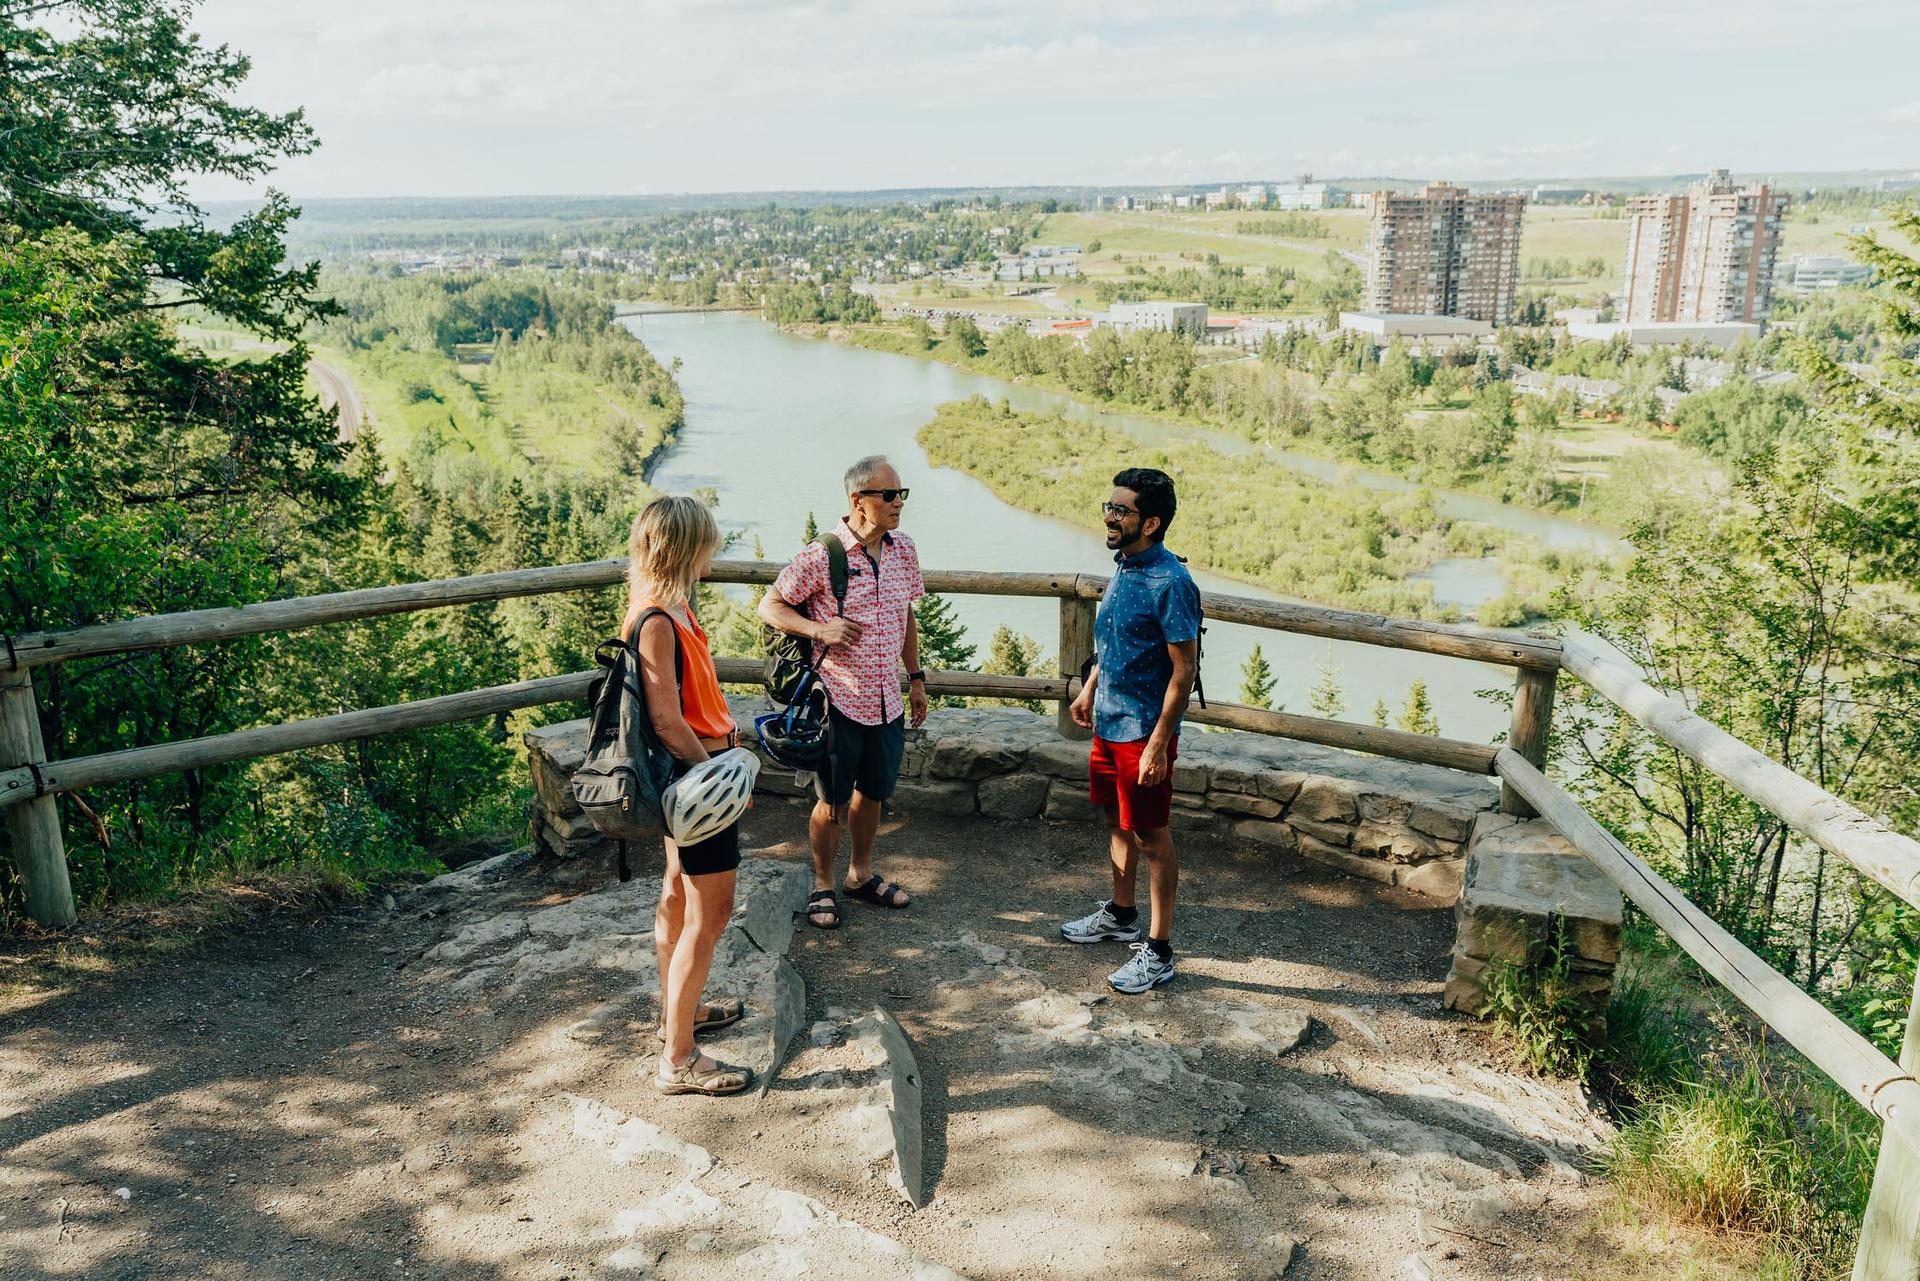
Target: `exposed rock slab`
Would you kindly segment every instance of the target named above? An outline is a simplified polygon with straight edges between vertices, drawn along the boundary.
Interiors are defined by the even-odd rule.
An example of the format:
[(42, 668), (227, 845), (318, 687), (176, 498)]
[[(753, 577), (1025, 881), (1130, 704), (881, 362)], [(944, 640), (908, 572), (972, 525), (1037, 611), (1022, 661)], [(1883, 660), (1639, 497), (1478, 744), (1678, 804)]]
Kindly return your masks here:
[(879, 1078), (875, 1090), (891, 1135), (891, 1164), (888, 1182), (916, 1209), (927, 1203), (923, 1180), (922, 1095), (918, 1064), (904, 1032), (892, 1015), (883, 1010), (876, 1010), (855, 1024), (848, 1039)]

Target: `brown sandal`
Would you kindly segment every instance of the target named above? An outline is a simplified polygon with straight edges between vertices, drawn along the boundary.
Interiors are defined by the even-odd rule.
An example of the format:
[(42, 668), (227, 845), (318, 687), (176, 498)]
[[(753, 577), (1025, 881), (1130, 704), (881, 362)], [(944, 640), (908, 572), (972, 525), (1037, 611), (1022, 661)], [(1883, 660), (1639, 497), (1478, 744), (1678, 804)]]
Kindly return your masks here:
[[(731, 1025), (741, 1020), (746, 1011), (743, 1001), (738, 998), (727, 998), (714, 1002), (704, 1003), (698, 1008), (692, 1029), (695, 1037), (704, 1032)], [(656, 1026), (656, 1038), (663, 1043), (667, 1040), (664, 1026)]]
[(654, 1075), (654, 1088), (663, 1095), (698, 1095), (718, 1097), (741, 1093), (751, 1086), (753, 1079), (752, 1070), (718, 1061), (697, 1052), (687, 1063), (676, 1067), (670, 1064), (663, 1053)]

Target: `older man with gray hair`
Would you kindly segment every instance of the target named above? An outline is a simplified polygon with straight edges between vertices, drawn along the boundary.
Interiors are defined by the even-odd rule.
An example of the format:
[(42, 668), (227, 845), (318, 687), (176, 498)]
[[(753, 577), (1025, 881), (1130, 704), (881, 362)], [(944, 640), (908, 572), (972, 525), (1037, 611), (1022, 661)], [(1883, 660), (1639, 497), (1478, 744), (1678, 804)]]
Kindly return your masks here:
[[(826, 538), (837, 538), (848, 554), (844, 607), (833, 595), (829, 550), (821, 543), (810, 544), (783, 569), (758, 609), (768, 625), (813, 642), (817, 668), (831, 704), (831, 752), (816, 777), (816, 802), (809, 825), (815, 884), (806, 908), (809, 923), (824, 930), (839, 927), (841, 916), (834, 875), (843, 817), (853, 831), (849, 870), (842, 888), (852, 898), (891, 909), (908, 907), (908, 893), (872, 870), (873, 845), (883, 802), (892, 795), (902, 760), (907, 716), (916, 728), (924, 722), (928, 710), (913, 603), (926, 593), (914, 543), (898, 529), (908, 490), (887, 458), (875, 454), (855, 462), (844, 475), (850, 511)], [(910, 680), (905, 697), (899, 688), (902, 663)]]

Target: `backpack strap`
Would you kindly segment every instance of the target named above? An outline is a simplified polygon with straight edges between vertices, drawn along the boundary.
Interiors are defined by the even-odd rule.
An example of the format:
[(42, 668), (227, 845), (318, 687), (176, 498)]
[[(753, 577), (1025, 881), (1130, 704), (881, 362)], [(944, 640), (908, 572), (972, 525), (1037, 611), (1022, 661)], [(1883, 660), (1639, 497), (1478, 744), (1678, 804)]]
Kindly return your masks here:
[[(1193, 692), (1203, 710), (1207, 708), (1204, 686), (1202, 659), (1204, 646), (1204, 638), (1206, 631), (1204, 609), (1200, 613), (1200, 623), (1196, 635), (1195, 674)], [(1176, 554), (1175, 558), (1184, 566), (1188, 563), (1187, 558)]]
[(617, 842), (618, 880), (623, 883), (630, 881), (632, 876), (628, 855), (628, 844), (626, 840), (620, 838)]
[(658, 607), (647, 609), (636, 621), (630, 643), (638, 657), (640, 634), (647, 620), (656, 615), (667, 619), (674, 645), (676, 687), (682, 683), (684, 674), (684, 658), (677, 624), (670, 614)]
[(849, 586), (849, 562), (847, 550), (837, 534), (821, 534), (815, 541), (828, 555), (830, 589), (835, 599), (837, 612), (844, 617), (844, 606)]

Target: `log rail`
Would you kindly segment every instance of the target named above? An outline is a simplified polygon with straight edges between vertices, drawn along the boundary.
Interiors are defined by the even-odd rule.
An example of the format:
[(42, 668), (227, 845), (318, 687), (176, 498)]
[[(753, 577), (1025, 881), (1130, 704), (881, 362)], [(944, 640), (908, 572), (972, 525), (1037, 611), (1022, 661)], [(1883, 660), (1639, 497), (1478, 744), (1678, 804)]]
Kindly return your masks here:
[[(1920, 845), (1740, 742), (1648, 683), (1633, 667), (1596, 642), (1407, 620), (1311, 605), (1202, 593), (1210, 620), (1509, 666), (1516, 671), (1512, 718), (1505, 748), (1226, 703), (1189, 711), (1195, 721), (1497, 776), (1507, 813), (1543, 816), (1709, 973), (1884, 1124), (1885, 1142), (1856, 1258), (1854, 1281), (1910, 1281), (1920, 1273), (1920, 1083), (1906, 1069), (1920, 1059), (1920, 988), (1900, 1063), (1893, 1062), (1714, 923), (1616, 840), (1543, 773), (1558, 674), (1564, 667), (1659, 737), (1909, 904), (1920, 906)], [(61, 761), (46, 760), (33, 695), (33, 671), (75, 659), (215, 642), (433, 608), (613, 586), (625, 577), (624, 559), (527, 569), (121, 621), (64, 631), (0, 637), (0, 801), (31, 917), (56, 928), (75, 918), (54, 797), (80, 789), (583, 698), (593, 673), (581, 672), (197, 739)], [(1077, 691), (1079, 665), (1093, 650), (1093, 613), (1108, 580), (1098, 575), (928, 570), (925, 585), (934, 592), (1056, 598), (1060, 602), (1059, 671), (1051, 676), (1015, 677), (929, 671), (929, 693), (1060, 702), (1062, 733), (1080, 738), (1063, 707)], [(716, 561), (711, 578), (720, 583), (769, 585), (779, 568), (763, 561)], [(760, 675), (754, 660), (720, 659), (722, 681), (753, 684)]]

